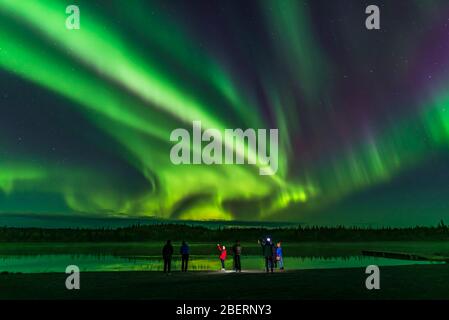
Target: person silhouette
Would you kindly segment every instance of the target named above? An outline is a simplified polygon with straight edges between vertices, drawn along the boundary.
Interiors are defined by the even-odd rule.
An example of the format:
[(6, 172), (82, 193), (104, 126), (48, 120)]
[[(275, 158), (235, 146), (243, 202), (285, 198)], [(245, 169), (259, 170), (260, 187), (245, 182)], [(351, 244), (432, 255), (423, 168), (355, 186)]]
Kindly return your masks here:
[(188, 268), (189, 255), (190, 251), (189, 247), (186, 241), (182, 241), (182, 244), (180, 250), (181, 255), (182, 259), (182, 272), (187, 272)]
[(162, 250), (162, 254), (164, 262), (164, 273), (166, 273), (170, 274), (171, 272), (171, 263), (173, 252), (173, 247), (171, 243), (171, 240), (167, 240), (167, 241)]
[(273, 273), (274, 263), (273, 244), (271, 239), (272, 238), (268, 237), (258, 242), (261, 244), (263, 256), (264, 256), (265, 262), (266, 272), (268, 273), (270, 269)]
[(278, 262), (279, 268), (280, 270), (284, 270), (283, 254), (282, 243), (283, 242), (278, 242), (277, 244), (276, 255), (276, 259)]
[(238, 239), (232, 248), (233, 257), (234, 261), (234, 268), (235, 272), (241, 272), (241, 257), (242, 247), (239, 240)]

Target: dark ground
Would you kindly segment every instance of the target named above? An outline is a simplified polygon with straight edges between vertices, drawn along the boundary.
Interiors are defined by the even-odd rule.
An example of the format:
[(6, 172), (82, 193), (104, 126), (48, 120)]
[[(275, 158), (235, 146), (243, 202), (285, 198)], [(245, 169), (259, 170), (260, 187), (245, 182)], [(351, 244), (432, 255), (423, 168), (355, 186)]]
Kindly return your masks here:
[(397, 267), (381, 267), (380, 290), (369, 291), (365, 287), (366, 274), (364, 269), (328, 269), (295, 271), (271, 274), (257, 273), (245, 273), (195, 272), (184, 274), (176, 272), (169, 276), (155, 272), (89, 272), (81, 273), (81, 290), (68, 290), (65, 287), (66, 274), (57, 273), (37, 274), (0, 274), (0, 299), (183, 299), (341, 299), (449, 299), (449, 265), (414, 265)]

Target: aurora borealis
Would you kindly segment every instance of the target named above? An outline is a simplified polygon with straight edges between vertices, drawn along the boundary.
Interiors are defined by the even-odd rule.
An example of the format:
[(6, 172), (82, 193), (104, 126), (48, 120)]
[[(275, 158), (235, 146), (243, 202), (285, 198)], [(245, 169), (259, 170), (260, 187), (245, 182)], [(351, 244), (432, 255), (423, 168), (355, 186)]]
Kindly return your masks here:
[[(172, 219), (285, 220), (327, 223), (434, 223), (448, 214), (449, 178), (449, 5), (445, 0), (371, 1), (348, 0), (144, 1), (122, 1), (0, 0), (0, 111), (0, 212), (41, 214), (113, 217), (153, 216)], [(170, 162), (170, 133), (177, 128), (191, 128), (193, 121), (201, 121), (204, 128), (252, 128), (279, 129), (279, 167), (276, 175), (262, 177), (252, 165), (200, 165), (178, 166)], [(381, 8), (381, 30), (368, 31), (365, 27), (365, 7), (375, 3)], [(80, 5), (81, 30), (67, 30), (65, 7), (70, 4)]]

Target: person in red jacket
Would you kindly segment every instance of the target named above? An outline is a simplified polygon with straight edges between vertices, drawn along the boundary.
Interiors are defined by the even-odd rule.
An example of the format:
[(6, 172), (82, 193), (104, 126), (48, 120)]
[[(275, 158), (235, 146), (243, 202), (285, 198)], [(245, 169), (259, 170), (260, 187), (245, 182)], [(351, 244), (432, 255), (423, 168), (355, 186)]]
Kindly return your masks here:
[(222, 267), (222, 271), (225, 271), (225, 262), (227, 255), (226, 247), (224, 245), (222, 246), (219, 244), (217, 244), (217, 247), (220, 252), (219, 258), (221, 262)]

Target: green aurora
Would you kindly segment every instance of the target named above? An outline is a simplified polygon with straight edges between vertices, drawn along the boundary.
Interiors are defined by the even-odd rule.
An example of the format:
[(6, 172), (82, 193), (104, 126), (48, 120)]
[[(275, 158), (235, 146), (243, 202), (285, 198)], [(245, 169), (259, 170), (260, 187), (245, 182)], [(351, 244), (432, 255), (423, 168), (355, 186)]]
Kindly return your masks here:
[[(348, 6), (344, 17), (338, 4), (326, 6), (325, 1), (250, 1), (241, 5), (236, 1), (195, 2), (163, 1), (75, 1), (81, 9), (81, 30), (65, 29), (65, 7), (73, 1), (44, 0), (34, 1), (1, 0), (0, 5), (0, 62), (2, 85), (1, 112), (12, 122), (0, 130), (0, 211), (6, 214), (20, 212), (130, 217), (141, 216), (181, 219), (328, 221), (339, 222), (338, 205), (358, 195), (394, 183), (403, 176), (426, 168), (428, 159), (445, 159), (449, 146), (449, 46), (447, 38), (449, 5), (441, 1), (409, 1), (405, 15), (414, 29), (405, 34), (405, 27), (393, 26), (393, 18), (382, 20), (386, 30), (374, 35), (365, 29), (363, 4)], [(256, 167), (247, 165), (173, 165), (169, 158), (171, 130), (190, 127), (195, 120), (200, 120), (205, 128), (279, 128), (279, 169), (274, 176), (260, 176)], [(357, 218), (357, 207), (352, 218), (340, 221), (395, 223), (394, 209), (401, 205), (392, 200), (387, 209), (392, 214)], [(410, 222), (432, 223), (448, 214), (442, 208), (410, 217)], [(18, 119), (30, 123), (38, 122), (44, 133), (38, 133), (29, 126), (18, 126)], [(404, 5), (383, 4), (382, 11), (400, 13)], [(247, 150), (249, 158), (257, 151)], [(318, 23), (319, 12), (324, 22)]]

